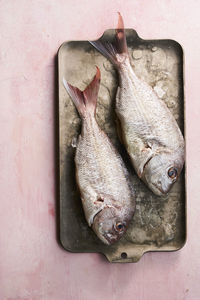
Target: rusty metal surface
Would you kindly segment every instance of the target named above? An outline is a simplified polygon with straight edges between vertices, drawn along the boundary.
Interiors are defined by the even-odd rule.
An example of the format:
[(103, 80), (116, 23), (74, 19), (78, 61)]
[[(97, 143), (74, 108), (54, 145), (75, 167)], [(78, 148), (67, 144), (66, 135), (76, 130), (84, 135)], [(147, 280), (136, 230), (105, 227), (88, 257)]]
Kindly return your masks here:
[[(185, 197), (185, 171), (183, 170), (179, 179), (175, 184), (169, 194), (163, 197), (156, 196), (139, 180), (134, 171), (124, 148), (120, 143), (116, 129), (116, 118), (114, 110), (116, 89), (117, 89), (117, 73), (111, 63), (98, 52), (86, 41), (65, 42), (60, 48), (58, 53), (59, 65), (59, 135), (60, 171), (60, 239), (63, 246), (66, 250), (74, 252), (102, 252), (110, 262), (137, 262), (146, 251), (172, 251), (180, 249), (185, 244), (186, 234)], [(116, 243), (110, 246), (104, 245), (87, 225), (82, 208), (81, 202), (75, 179), (75, 173), (73, 139), (79, 135), (81, 126), (81, 121), (73, 104), (62, 83), (63, 75), (67, 81), (81, 89), (85, 88), (95, 73), (95, 65), (99, 66), (101, 73), (101, 83), (97, 106), (97, 121), (100, 126), (107, 134), (124, 159), (137, 192), (136, 212), (126, 234)], [(184, 129), (184, 106), (183, 83), (183, 54), (181, 46), (173, 40), (141, 40), (133, 29), (126, 29), (127, 40), (130, 56), (137, 75), (151, 85), (160, 98), (165, 102), (173, 114), (183, 133)], [(107, 30), (101, 38), (107, 40), (113, 39), (115, 30)]]

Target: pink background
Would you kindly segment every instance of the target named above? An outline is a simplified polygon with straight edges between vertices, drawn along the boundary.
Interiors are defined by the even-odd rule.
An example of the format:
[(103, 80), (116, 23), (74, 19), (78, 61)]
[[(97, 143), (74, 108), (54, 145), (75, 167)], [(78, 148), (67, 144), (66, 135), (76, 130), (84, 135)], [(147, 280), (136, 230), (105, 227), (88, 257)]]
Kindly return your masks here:
[[(0, 7), (0, 144), (0, 189), (1, 193), (0, 228), (0, 300), (35, 300), (39, 299), (56, 300), (73, 299), (80, 300), (104, 299), (169, 300), (200, 299), (200, 218), (199, 214), (200, 176), (200, 143), (199, 139), (200, 111), (199, 89), (200, 85), (200, 1), (156, 0), (97, 1), (59, 0), (0, 0)], [(117, 20), (117, 11), (121, 12), (125, 20), (125, 26), (134, 28), (143, 39), (171, 38), (180, 42), (184, 48), (185, 56), (186, 139), (187, 144), (188, 239), (184, 248), (176, 253), (148, 253), (136, 264), (109, 264), (100, 254), (72, 254), (65, 251), (59, 246), (56, 240), (55, 211), (56, 192), (55, 185), (54, 137), (55, 65), (54, 60), (59, 46), (66, 40), (91, 39), (98, 38), (106, 29), (115, 27)]]

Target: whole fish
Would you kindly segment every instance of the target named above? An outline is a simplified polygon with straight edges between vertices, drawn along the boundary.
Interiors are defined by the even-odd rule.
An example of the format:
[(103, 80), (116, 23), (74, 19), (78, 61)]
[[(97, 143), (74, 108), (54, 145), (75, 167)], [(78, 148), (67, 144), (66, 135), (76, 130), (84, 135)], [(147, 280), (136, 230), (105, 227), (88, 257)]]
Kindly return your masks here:
[(131, 159), (133, 165), (138, 175), (156, 195), (162, 195), (168, 192), (180, 174), (184, 163), (184, 141), (183, 136), (173, 116), (163, 101), (161, 101), (151, 87), (137, 76), (132, 67), (129, 59), (124, 28), (123, 20), (119, 12), (118, 28), (116, 31), (116, 39), (115, 43), (96, 41), (90, 43), (114, 64), (119, 73), (119, 85), (116, 97), (116, 113), (120, 122), (122, 137), (123, 142)]
[(135, 211), (135, 202), (134, 193), (129, 180), (127, 171), (121, 158), (105, 133), (99, 127), (95, 119), (95, 115), (97, 99), (100, 82), (100, 71), (97, 67), (96, 75), (90, 84), (82, 91), (66, 82), (63, 77), (64, 86), (71, 97), (79, 113), (82, 120), (82, 130), (77, 142), (75, 158), (76, 172), (77, 183), (79, 187), (85, 216), (89, 226), (91, 226), (98, 237), (106, 244), (111, 244), (119, 240), (126, 231)]

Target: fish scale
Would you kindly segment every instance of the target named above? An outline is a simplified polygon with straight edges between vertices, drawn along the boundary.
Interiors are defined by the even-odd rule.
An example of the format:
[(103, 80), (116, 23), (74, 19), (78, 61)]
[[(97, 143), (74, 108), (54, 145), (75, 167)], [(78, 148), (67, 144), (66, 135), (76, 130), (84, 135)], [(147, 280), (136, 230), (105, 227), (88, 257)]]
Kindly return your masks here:
[[(85, 130), (83, 136), (78, 143), (77, 148), (76, 155), (75, 159), (77, 167), (77, 173), (78, 179), (82, 188), (84, 192), (83, 198), (88, 198), (89, 193), (91, 198), (90, 190), (88, 192), (87, 187), (89, 183), (90, 188), (92, 187), (96, 197), (92, 202), (93, 203), (97, 200), (98, 196), (106, 194), (110, 194), (115, 198), (117, 202), (122, 203), (122, 204), (127, 201), (127, 189), (126, 177), (122, 168), (122, 163), (118, 155), (117, 157), (114, 149), (108, 141), (106, 136), (100, 130), (97, 125), (94, 125), (96, 121), (92, 120), (93, 124), (93, 128)], [(88, 219), (93, 220), (94, 215), (97, 213), (97, 209), (100, 210), (105, 205), (97, 206), (96, 208), (95, 203), (93, 209), (88, 215)], [(82, 167), (81, 163), (83, 159), (87, 161), (87, 168)], [(87, 209), (88, 202), (85, 202), (85, 211), (88, 211), (88, 207)], [(112, 205), (108, 200), (107, 204)], [(87, 124), (89, 127), (92, 125)], [(128, 192), (128, 193), (130, 197), (130, 192)], [(85, 125), (82, 126), (85, 128)]]

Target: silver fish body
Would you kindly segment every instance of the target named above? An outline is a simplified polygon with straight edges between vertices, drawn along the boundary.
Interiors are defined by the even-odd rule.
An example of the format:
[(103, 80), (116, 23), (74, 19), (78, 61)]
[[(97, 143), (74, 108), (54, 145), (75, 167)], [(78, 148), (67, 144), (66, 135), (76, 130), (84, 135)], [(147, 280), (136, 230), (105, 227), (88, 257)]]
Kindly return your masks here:
[(138, 175), (149, 187), (155, 194), (160, 195), (167, 193), (174, 182), (175, 182), (181, 171), (184, 163), (184, 141), (183, 136), (173, 116), (163, 101), (159, 99), (157, 95), (149, 85), (138, 78), (133, 69), (127, 56), (122, 54), (117, 58), (121, 61), (118, 68), (120, 84), (118, 88), (116, 100), (116, 112), (120, 121), (123, 141), (131, 159), (133, 165)]
[(75, 158), (76, 172), (76, 178), (79, 188), (83, 207), (86, 219), (88, 223), (100, 239), (106, 244), (111, 244), (119, 240), (126, 231), (135, 211), (135, 195), (131, 184), (129, 180), (129, 176), (121, 157), (116, 150), (105, 133), (99, 127), (96, 121), (95, 116), (96, 104), (100, 79), (100, 71), (97, 67), (97, 73), (93, 80), (83, 92), (67, 83), (64, 79), (63, 82), (75, 105), (82, 119), (82, 130), (77, 142)]
[(104, 210), (111, 212), (109, 218), (114, 217), (113, 224), (108, 229), (104, 231), (104, 222), (107, 222), (107, 218), (103, 215), (102, 219), (98, 222), (98, 226), (103, 228), (95, 231), (96, 233), (104, 243), (111, 243), (119, 239), (124, 232), (124, 230), (115, 230), (115, 226), (118, 224), (122, 224), (124, 229), (127, 228), (128, 224), (132, 218), (135, 208), (134, 196), (133, 191), (129, 182), (128, 175), (123, 162), (106, 135), (98, 126), (94, 117), (90, 117), (83, 120), (82, 129), (82, 133), (79, 137), (77, 145), (75, 160), (76, 166), (76, 175), (86, 219), (89, 225), (95, 230), (97, 226), (94, 218), (101, 212), (101, 216)]
[(127, 46), (123, 20), (119, 12), (118, 26), (116, 30), (116, 35), (114, 43), (98, 41), (90, 42), (93, 46), (112, 62), (118, 71), (119, 77), (119, 85), (116, 98), (116, 112), (120, 121), (121, 129), (121, 134), (123, 142), (131, 159), (133, 165), (138, 175), (156, 195), (162, 195), (168, 192), (180, 174), (184, 163), (184, 140), (181, 132), (173, 116), (165, 104), (158, 97), (150, 86), (137, 77), (130, 63)]

